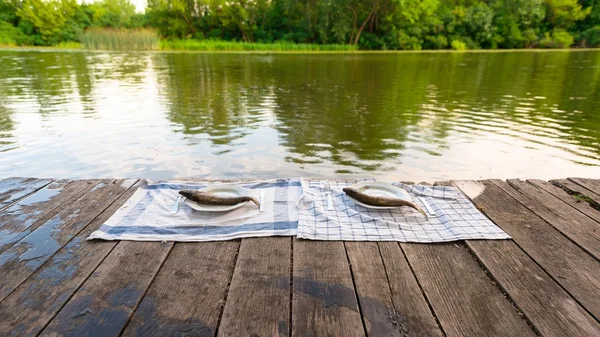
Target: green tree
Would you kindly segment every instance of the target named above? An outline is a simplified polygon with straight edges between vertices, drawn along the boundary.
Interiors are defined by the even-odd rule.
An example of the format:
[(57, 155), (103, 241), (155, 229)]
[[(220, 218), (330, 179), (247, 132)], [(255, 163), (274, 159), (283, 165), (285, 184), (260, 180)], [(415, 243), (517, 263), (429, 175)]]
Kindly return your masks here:
[(47, 43), (66, 26), (67, 22), (75, 13), (78, 7), (76, 0), (24, 0), (21, 7), (17, 9), (17, 14), (22, 20), (26, 20), (32, 23), (35, 28), (39, 31), (43, 40)]
[(93, 3), (89, 6), (93, 12), (93, 22), (95, 26), (108, 27), (113, 27), (117, 28), (129, 26), (131, 19), (135, 14), (135, 6), (128, 0), (100, 0)]
[(591, 11), (590, 7), (583, 9), (577, 0), (546, 0), (548, 21), (554, 26), (552, 27), (568, 29), (572, 27), (575, 22), (585, 19), (589, 15)]

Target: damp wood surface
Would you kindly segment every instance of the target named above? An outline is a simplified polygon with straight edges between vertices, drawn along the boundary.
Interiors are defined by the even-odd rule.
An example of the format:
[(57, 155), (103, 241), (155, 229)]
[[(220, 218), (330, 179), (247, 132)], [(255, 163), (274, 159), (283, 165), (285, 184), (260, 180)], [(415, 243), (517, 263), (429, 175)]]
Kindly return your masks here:
[(454, 186), (474, 202), (477, 208), (513, 238), (506, 240), (471, 240), (432, 244), (377, 242), (310, 241), (287, 237), (252, 238), (217, 242), (179, 243), (170, 242), (86, 241), (86, 237), (104, 223), (135, 192), (138, 180), (70, 180), (23, 178), (5, 178), (0, 183), (0, 336), (348, 336), (456, 337), (469, 336), (600, 336), (600, 180), (575, 178), (512, 180), (449, 181), (437, 183)]

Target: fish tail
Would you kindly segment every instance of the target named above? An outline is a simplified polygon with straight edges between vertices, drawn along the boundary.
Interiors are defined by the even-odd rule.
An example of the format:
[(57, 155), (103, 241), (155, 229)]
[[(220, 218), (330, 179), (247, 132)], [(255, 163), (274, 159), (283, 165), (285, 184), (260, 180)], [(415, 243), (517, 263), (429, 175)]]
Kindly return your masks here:
[(256, 204), (257, 207), (260, 208), (260, 204), (258, 200), (256, 198), (252, 197), (251, 196), (249, 200), (251, 201), (255, 204)]
[(421, 213), (427, 220), (428, 218), (428, 217), (426, 213), (419, 207), (415, 205), (415, 209)]
[(426, 213), (424, 212), (422, 208), (421, 208), (415, 204), (411, 202), (407, 202), (407, 206), (408, 206), (416, 210), (422, 214), (427, 220), (428, 218), (428, 217)]

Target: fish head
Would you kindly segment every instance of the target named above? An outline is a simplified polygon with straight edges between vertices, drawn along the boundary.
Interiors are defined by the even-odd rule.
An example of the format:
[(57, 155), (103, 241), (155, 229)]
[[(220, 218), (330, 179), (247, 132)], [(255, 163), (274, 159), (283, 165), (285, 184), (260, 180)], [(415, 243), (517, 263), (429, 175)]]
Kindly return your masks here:
[(180, 193), (179, 194), (184, 197), (189, 199), (193, 194), (195, 192), (191, 190), (182, 190), (178, 192)]
[(343, 188), (342, 191), (347, 194), (353, 194), (360, 193), (357, 189), (350, 187), (345, 187), (347, 188)]

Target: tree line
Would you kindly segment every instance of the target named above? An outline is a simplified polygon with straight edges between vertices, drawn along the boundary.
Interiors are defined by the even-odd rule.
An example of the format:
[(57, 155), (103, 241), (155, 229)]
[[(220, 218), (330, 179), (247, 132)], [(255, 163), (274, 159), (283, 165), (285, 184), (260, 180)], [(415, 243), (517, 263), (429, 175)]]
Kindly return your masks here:
[(66, 42), (79, 42), (83, 31), (92, 27), (115, 28), (154, 28), (163, 39), (213, 39), (233, 41), (270, 43), (280, 41), (300, 43), (357, 45), (360, 49), (391, 50), (447, 49), (545, 48), (600, 47), (600, 0), (334, 0), (149, 0), (144, 12), (139, 14), (129, 0), (100, 0), (90, 3), (79, 3), (75, 0), (0, 0), (0, 45), (55, 45)]

